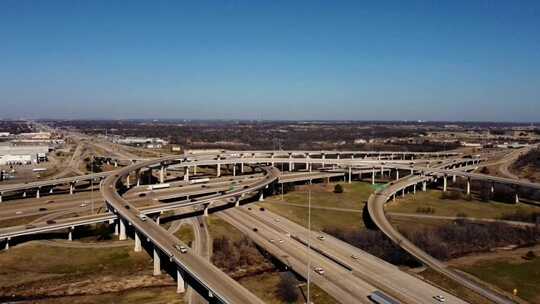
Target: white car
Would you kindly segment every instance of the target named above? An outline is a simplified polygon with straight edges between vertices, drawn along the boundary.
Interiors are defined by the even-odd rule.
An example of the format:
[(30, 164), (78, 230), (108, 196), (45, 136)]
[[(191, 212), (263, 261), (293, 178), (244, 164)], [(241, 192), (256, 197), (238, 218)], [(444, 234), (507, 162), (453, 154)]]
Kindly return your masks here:
[(18, 215), (24, 213), (21, 211), (17, 211), (14, 213)]
[(270, 244), (271, 243), (274, 243), (274, 239), (269, 239)]
[(321, 267), (316, 267), (315, 266), (314, 271), (320, 275), (324, 275), (324, 269)]
[(325, 238), (323, 235), (319, 235), (317, 238), (322, 241), (326, 239)]
[(359, 258), (359, 257), (355, 255), (351, 255), (351, 258), (355, 260), (358, 260)]
[(174, 244), (175, 249), (179, 251), (184, 254), (185, 253), (187, 253), (187, 247), (185, 246), (176, 244), (175, 246)]
[(443, 303), (447, 301), (446, 300), (444, 296), (440, 295), (435, 295), (437, 296), (432, 297), (438, 301)]
[(283, 243), (284, 241), (281, 239), (278, 240), (279, 243)]
[(275, 218), (275, 222), (280, 222), (280, 219), (279, 218)]
[(142, 221), (145, 221), (149, 218), (144, 214), (140, 214), (139, 217)]
[(86, 203), (82, 203), (81, 205), (80, 203), (80, 207), (85, 207), (88, 205)]

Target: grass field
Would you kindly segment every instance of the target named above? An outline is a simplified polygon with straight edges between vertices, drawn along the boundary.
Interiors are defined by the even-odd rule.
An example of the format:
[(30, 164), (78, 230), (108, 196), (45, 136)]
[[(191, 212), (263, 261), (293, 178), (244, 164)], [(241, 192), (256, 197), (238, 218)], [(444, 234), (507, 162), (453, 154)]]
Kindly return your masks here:
[[(336, 183), (324, 184), (314, 184), (310, 186), (298, 186), (296, 190), (290, 192), (284, 195), (282, 200), (281, 195), (269, 197), (260, 205), (301, 225), (307, 226), (308, 214), (308, 187), (311, 187), (311, 203), (312, 207), (311, 216), (311, 223), (314, 230), (321, 230), (332, 227), (360, 229), (364, 227), (361, 212), (369, 196), (374, 190), (371, 184), (360, 182), (354, 182), (350, 184), (344, 183), (340, 183), (344, 189), (344, 193), (333, 193)], [(323, 208), (336, 208), (351, 209), (355, 211), (345, 210), (332, 210)], [(283, 204), (282, 203), (292, 204), (301, 206), (294, 206)]]
[(23, 298), (28, 297), (37, 297), (44, 298), (47, 303), (66, 303), (70, 302), (85, 303), (132, 303), (140, 301), (146, 303), (170, 303), (176, 301), (172, 297), (175, 290), (174, 281), (167, 276), (153, 277), (151, 259), (145, 252), (135, 253), (131, 247), (91, 248), (73, 248), (49, 246), (32, 242), (13, 247), (0, 253), (0, 298), (5, 298), (12, 295)]
[(523, 204), (511, 204), (496, 202), (483, 202), (476, 200), (469, 201), (462, 199), (453, 200), (441, 198), (441, 191), (434, 190), (430, 190), (426, 192), (417, 192), (416, 195), (408, 195), (403, 198), (399, 198), (394, 202), (390, 202), (385, 207), (385, 211), (390, 212), (415, 213), (418, 207), (430, 207), (435, 210), (434, 215), (449, 216), (456, 216), (460, 213), (465, 213), (468, 217), (489, 218), (497, 218), (506, 213), (515, 213), (516, 211), (529, 212), (540, 212), (540, 207)]
[(435, 271), (428, 268), (420, 273), (419, 275), (423, 277), (427, 281), (436, 286), (453, 294), (466, 301), (470, 303), (479, 304), (487, 304), (491, 303), (491, 302), (477, 294), (451, 280)]
[(502, 258), (490, 260), (478, 261), (470, 265), (459, 266), (458, 268), (484, 281), (494, 285), (511, 294), (514, 288), (518, 290), (519, 297), (532, 303), (540, 303), (540, 257), (532, 260), (526, 260), (519, 258)]
[(180, 228), (174, 235), (180, 239), (180, 240), (186, 244), (191, 247), (192, 243), (194, 239), (194, 234), (192, 226), (184, 224)]

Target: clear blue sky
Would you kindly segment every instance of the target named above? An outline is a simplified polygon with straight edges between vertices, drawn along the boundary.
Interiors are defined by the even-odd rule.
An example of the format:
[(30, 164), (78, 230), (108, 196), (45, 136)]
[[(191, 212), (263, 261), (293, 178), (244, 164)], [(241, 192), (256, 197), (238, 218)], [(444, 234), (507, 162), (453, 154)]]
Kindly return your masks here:
[(540, 121), (540, 1), (255, 1), (108, 1), (2, 0), (0, 6), (0, 117), (103, 118), (241, 118), (263, 119), (452, 120)]

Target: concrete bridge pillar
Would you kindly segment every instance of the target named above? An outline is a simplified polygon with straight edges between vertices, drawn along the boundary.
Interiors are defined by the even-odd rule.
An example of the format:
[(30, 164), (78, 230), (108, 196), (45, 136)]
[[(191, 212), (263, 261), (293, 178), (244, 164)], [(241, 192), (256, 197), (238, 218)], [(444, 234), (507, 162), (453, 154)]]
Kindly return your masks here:
[(184, 177), (184, 181), (189, 182), (189, 166), (185, 167)]
[[(217, 165), (217, 177), (220, 177), (221, 175), (221, 164), (219, 163)], [(219, 161), (219, 159), (217, 160)]]
[(0, 204), (2, 202), (2, 198), (3, 194), (4, 193), (0, 192)]
[(155, 247), (153, 250), (153, 274), (154, 276), (158, 276), (161, 275), (161, 266), (159, 252), (158, 252)]
[(309, 158), (310, 158), (309, 154), (306, 154), (305, 157), (306, 162), (305, 164), (306, 170), (309, 170), (309, 164), (310, 166), (309, 162)]
[(447, 190), (447, 177), (448, 176), (444, 175), (443, 180), (443, 192), (446, 192)]
[(114, 225), (114, 235), (117, 236), (119, 235), (119, 226), (118, 222), (115, 222)]
[(396, 181), (399, 180), (399, 169), (396, 169)]
[(402, 197), (405, 197), (406, 192), (404, 187), (402, 190)]
[(469, 178), (467, 178), (466, 189), (466, 194), (469, 195), (471, 194), (471, 179)]
[(354, 154), (351, 154), (351, 160), (355, 159), (354, 158)]
[(205, 217), (208, 217), (208, 210), (211, 204), (212, 203), (208, 203), (210, 204), (204, 205), (204, 209), (203, 214)]
[(26, 196), (26, 191), (24, 191), (22, 197), (25, 198), (26, 198), (27, 194)]
[(140, 171), (138, 170), (136, 170), (136, 179), (137, 181), (136, 186), (139, 187), (140, 185)]
[(135, 236), (135, 240), (134, 251), (137, 252), (141, 252), (142, 250), (141, 240), (137, 231), (136, 230), (134, 234)]
[(165, 174), (164, 169), (165, 171), (165, 166), (162, 165), (160, 168), (159, 179), (160, 177), (160, 183), (164, 183), (165, 178)]
[(130, 177), (129, 173), (126, 177), (126, 184), (127, 188), (130, 188)]
[(118, 163), (115, 159), (114, 166), (116, 169), (118, 167)]
[(126, 232), (126, 227), (124, 221), (121, 219), (119, 219), (119, 225), (120, 229), (119, 234), (119, 240), (125, 240), (127, 239)]
[(413, 187), (413, 195), (417, 194), (416, 193), (416, 186), (418, 185), (414, 184)]
[(352, 169), (350, 166), (348, 169), (348, 183), (351, 183), (352, 177)]
[[(233, 172), (233, 176), (236, 176), (236, 163), (233, 163), (232, 166)], [(273, 161), (272, 163), (272, 167), (274, 165)]]
[(262, 191), (260, 193), (259, 199), (260, 203), (262, 201), (264, 201), (264, 195)]
[(520, 202), (519, 197), (519, 195), (517, 191), (516, 190), (515, 197), (515, 203), (518, 204)]
[(396, 200), (396, 196), (395, 192), (392, 196), (392, 201), (395, 202)]
[(321, 160), (322, 158), (323, 162), (321, 162), (321, 168), (323, 168), (324, 170), (325, 165), (324, 161), (326, 157), (324, 153), (321, 155)]
[(384, 166), (381, 165), (381, 166), (380, 170), (381, 178), (384, 177)]
[(72, 241), (73, 237), (73, 232), (75, 228), (73, 225), (72, 227), (68, 228), (68, 241)]
[(244, 164), (242, 161), (240, 164), (241, 173), (244, 173)]
[(177, 293), (182, 294), (180, 293), (184, 293), (186, 288), (185, 283), (185, 282), (181, 273), (180, 270), (177, 269)]
[(422, 183), (422, 191), (425, 192), (427, 191), (427, 183), (428, 182), (424, 181)]
[(155, 221), (157, 225), (160, 225), (160, 215), (156, 216), (156, 217)]
[(494, 183), (491, 183), (490, 190), (493, 195), (494, 192)]
[(8, 238), (5, 240), (5, 244), (4, 249), (5, 250), (7, 251), (9, 248), (9, 244), (10, 238)]
[(455, 184), (456, 182), (456, 175), (454, 175), (456, 174), (452, 175), (452, 183)]
[(70, 195), (73, 195), (74, 189), (74, 183), (70, 183)]
[(40, 198), (40, 188), (37, 188), (36, 194), (36, 198)]
[(375, 183), (375, 169), (373, 166), (372, 171), (372, 185), (376, 184)]

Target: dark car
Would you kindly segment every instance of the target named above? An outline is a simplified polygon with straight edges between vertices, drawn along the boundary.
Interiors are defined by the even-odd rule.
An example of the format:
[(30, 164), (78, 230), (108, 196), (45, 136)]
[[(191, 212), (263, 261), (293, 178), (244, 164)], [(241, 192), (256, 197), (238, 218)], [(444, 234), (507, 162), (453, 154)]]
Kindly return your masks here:
[(46, 223), (50, 225), (50, 224), (54, 224), (57, 222), (54, 220), (47, 220)]
[(47, 211), (48, 209), (44, 207), (41, 207), (37, 210), (42, 211)]
[(264, 207), (260, 207), (259, 210), (261, 211), (265, 211), (265, 208)]
[(123, 206), (127, 209), (130, 209), (130, 206), (128, 205)]
[(258, 231), (258, 228), (253, 228), (253, 231), (256, 232)]
[(144, 193), (141, 193), (140, 192), (139, 197), (144, 197), (148, 194)]

